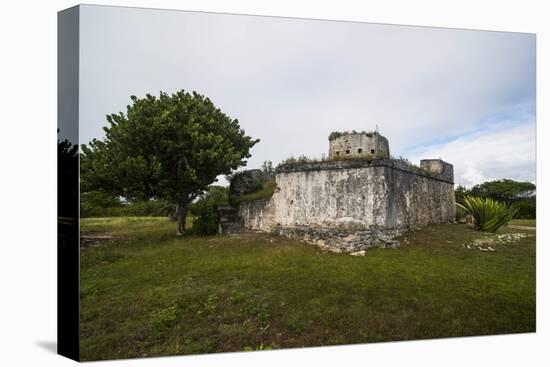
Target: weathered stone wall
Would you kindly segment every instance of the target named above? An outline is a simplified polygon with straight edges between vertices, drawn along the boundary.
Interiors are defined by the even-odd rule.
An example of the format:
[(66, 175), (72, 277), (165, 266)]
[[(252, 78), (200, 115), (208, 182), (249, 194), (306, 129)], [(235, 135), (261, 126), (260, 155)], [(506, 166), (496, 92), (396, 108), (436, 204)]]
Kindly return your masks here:
[(390, 153), (388, 140), (376, 132), (370, 133), (348, 133), (331, 140), (329, 146), (329, 159), (367, 157), (380, 156), (389, 157)]
[(275, 226), (277, 222), (274, 216), (275, 212), (274, 204), (271, 200), (265, 199), (259, 199), (259, 200), (240, 202), (238, 212), (243, 224), (246, 229), (255, 230), (270, 231)]
[(276, 177), (277, 187), (271, 199), (240, 204), (239, 213), (246, 229), (267, 230), (276, 226), (291, 227), (312, 225), (330, 228), (346, 227), (395, 229), (417, 227), (433, 223), (453, 222), (455, 214), (454, 187), (447, 170), (445, 178), (395, 160), (377, 160), (370, 162), (352, 160), (348, 161), (308, 163), (296, 166), (280, 167)]
[(443, 179), (452, 182), (454, 179), (454, 171), (452, 165), (440, 159), (425, 159), (420, 161), (420, 166), (421, 168), (433, 175), (434, 174)]
[(218, 214), (219, 221), (218, 224), (218, 233), (221, 234), (237, 233), (243, 230), (243, 221), (239, 214), (238, 209), (233, 206), (225, 205), (220, 206), (216, 206), (215, 208)]

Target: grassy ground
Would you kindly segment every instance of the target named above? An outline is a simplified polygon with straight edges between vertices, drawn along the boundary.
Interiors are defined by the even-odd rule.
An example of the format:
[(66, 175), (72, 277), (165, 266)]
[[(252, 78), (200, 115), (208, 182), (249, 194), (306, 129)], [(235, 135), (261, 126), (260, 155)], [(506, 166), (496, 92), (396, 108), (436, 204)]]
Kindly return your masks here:
[(536, 220), (534, 219), (515, 219), (509, 222), (510, 225), (519, 225), (531, 227), (536, 227)]
[(409, 234), (401, 240), (399, 249), (372, 249), (363, 257), (325, 253), (311, 246), (271, 235), (249, 234), (208, 237), (175, 236), (175, 224), (162, 218), (83, 219), (82, 228), (86, 234), (111, 235), (118, 239), (81, 250), (81, 358), (88, 360), (328, 345), (505, 333), (531, 332), (535, 330), (535, 240), (533, 231), (505, 229), (502, 233), (522, 233), (527, 236), (513, 241), (495, 241), (492, 252), (466, 247), (470, 242), (496, 238), (499, 234), (485, 235), (458, 224), (436, 225)]

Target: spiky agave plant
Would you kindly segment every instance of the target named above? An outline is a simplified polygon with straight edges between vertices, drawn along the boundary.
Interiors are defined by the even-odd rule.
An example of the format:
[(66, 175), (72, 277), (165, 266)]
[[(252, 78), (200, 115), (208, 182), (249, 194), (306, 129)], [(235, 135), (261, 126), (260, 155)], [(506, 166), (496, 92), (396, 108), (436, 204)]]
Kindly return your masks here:
[(491, 232), (495, 232), (502, 226), (508, 223), (515, 215), (519, 209), (513, 204), (507, 204), (488, 198), (475, 197), (471, 196), (466, 196), (463, 203), (457, 203), (456, 205), (474, 217), (476, 227), (483, 231)]
[(466, 210), (464, 210), (462, 206), (459, 206), (457, 205), (455, 217), (456, 221), (460, 221), (464, 219), (467, 213)]

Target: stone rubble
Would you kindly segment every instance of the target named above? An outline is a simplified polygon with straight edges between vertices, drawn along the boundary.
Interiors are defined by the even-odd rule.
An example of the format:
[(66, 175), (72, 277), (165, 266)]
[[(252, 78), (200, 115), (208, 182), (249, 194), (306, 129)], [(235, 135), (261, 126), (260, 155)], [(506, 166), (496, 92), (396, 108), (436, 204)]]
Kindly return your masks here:
[(485, 237), (476, 239), (470, 244), (462, 244), (462, 246), (468, 249), (476, 249), (481, 251), (485, 251), (492, 252), (496, 251), (495, 246), (502, 245), (511, 245), (515, 244), (520, 240), (527, 237), (532, 237), (534, 234), (520, 233), (505, 233), (507, 234), (491, 235), (487, 234)]
[(270, 232), (280, 235), (305, 242), (317, 246), (322, 249), (337, 253), (345, 253), (357, 256), (364, 256), (365, 250), (375, 247), (380, 248), (395, 248), (399, 247), (399, 242), (393, 239), (403, 232), (403, 230), (360, 229), (358, 230), (326, 227), (306, 226), (300, 226), (286, 227), (278, 226)]

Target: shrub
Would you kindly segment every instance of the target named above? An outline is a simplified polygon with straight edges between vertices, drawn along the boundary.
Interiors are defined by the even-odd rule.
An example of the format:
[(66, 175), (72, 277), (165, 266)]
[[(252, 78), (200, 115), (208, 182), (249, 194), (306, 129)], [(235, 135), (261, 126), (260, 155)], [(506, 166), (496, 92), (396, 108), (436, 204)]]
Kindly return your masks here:
[(284, 165), (290, 165), (308, 163), (316, 163), (321, 162), (325, 160), (324, 158), (320, 158), (322, 159), (308, 157), (304, 155), (300, 155), (300, 156), (296, 158), (297, 157), (292, 156), (284, 160), (279, 163), (278, 167)]
[(533, 197), (528, 199), (526, 199), (520, 200), (515, 202), (515, 204), (518, 208), (518, 214), (517, 212), (516, 218), (528, 219), (536, 219), (536, 202)]
[(465, 200), (463, 199), (470, 194), (469, 190), (466, 187), (459, 184), (455, 189), (455, 202), (460, 203), (461, 203)]
[(329, 141), (330, 141), (334, 140), (342, 136), (350, 134), (374, 134), (378, 132), (374, 131), (364, 131), (364, 130), (359, 132), (355, 130), (351, 130), (353, 131), (334, 131), (330, 133), (329, 137)]
[(195, 234), (204, 235), (215, 235), (218, 231), (218, 222), (219, 218), (214, 206), (204, 203), (203, 205), (195, 206), (192, 212), (193, 217), (193, 224), (191, 229), (191, 233)]
[(228, 205), (228, 188), (219, 186), (211, 186), (207, 192), (196, 202), (190, 205), (190, 212), (193, 216), (193, 225), (190, 233), (202, 235), (212, 235), (217, 234), (219, 217), (215, 207), (218, 205)]
[(115, 217), (138, 216), (168, 216), (175, 210), (175, 206), (162, 200), (155, 200), (131, 202), (123, 203), (117, 200), (107, 201), (95, 193), (92, 192), (88, 193), (82, 193), (80, 207), (80, 217), (84, 218), (89, 217)]
[(508, 223), (517, 213), (518, 209), (515, 205), (502, 203), (489, 198), (484, 198), (469, 196), (465, 196), (463, 204), (457, 202), (457, 206), (473, 216), (477, 228), (483, 231), (491, 232), (495, 232), (502, 226)]
[(261, 167), (261, 170), (264, 175), (270, 177), (275, 175), (275, 169), (273, 166), (273, 165), (272, 161), (266, 161), (268, 160), (264, 161)]
[(271, 198), (276, 187), (276, 182), (274, 178), (265, 182), (260, 185), (259, 189), (251, 193), (241, 196), (238, 200), (239, 202), (243, 202), (256, 200), (261, 199), (267, 199)]
[[(119, 216), (168, 216), (175, 210), (175, 206), (166, 202), (162, 200), (150, 200), (148, 201), (141, 201), (132, 203), (125, 206), (119, 209)], [(115, 212), (116, 215), (116, 209)]]
[(120, 200), (112, 195), (103, 192), (97, 191), (90, 191), (86, 192), (82, 192), (80, 195), (80, 217), (101, 217), (105, 216), (106, 208), (120, 208), (124, 205)]

